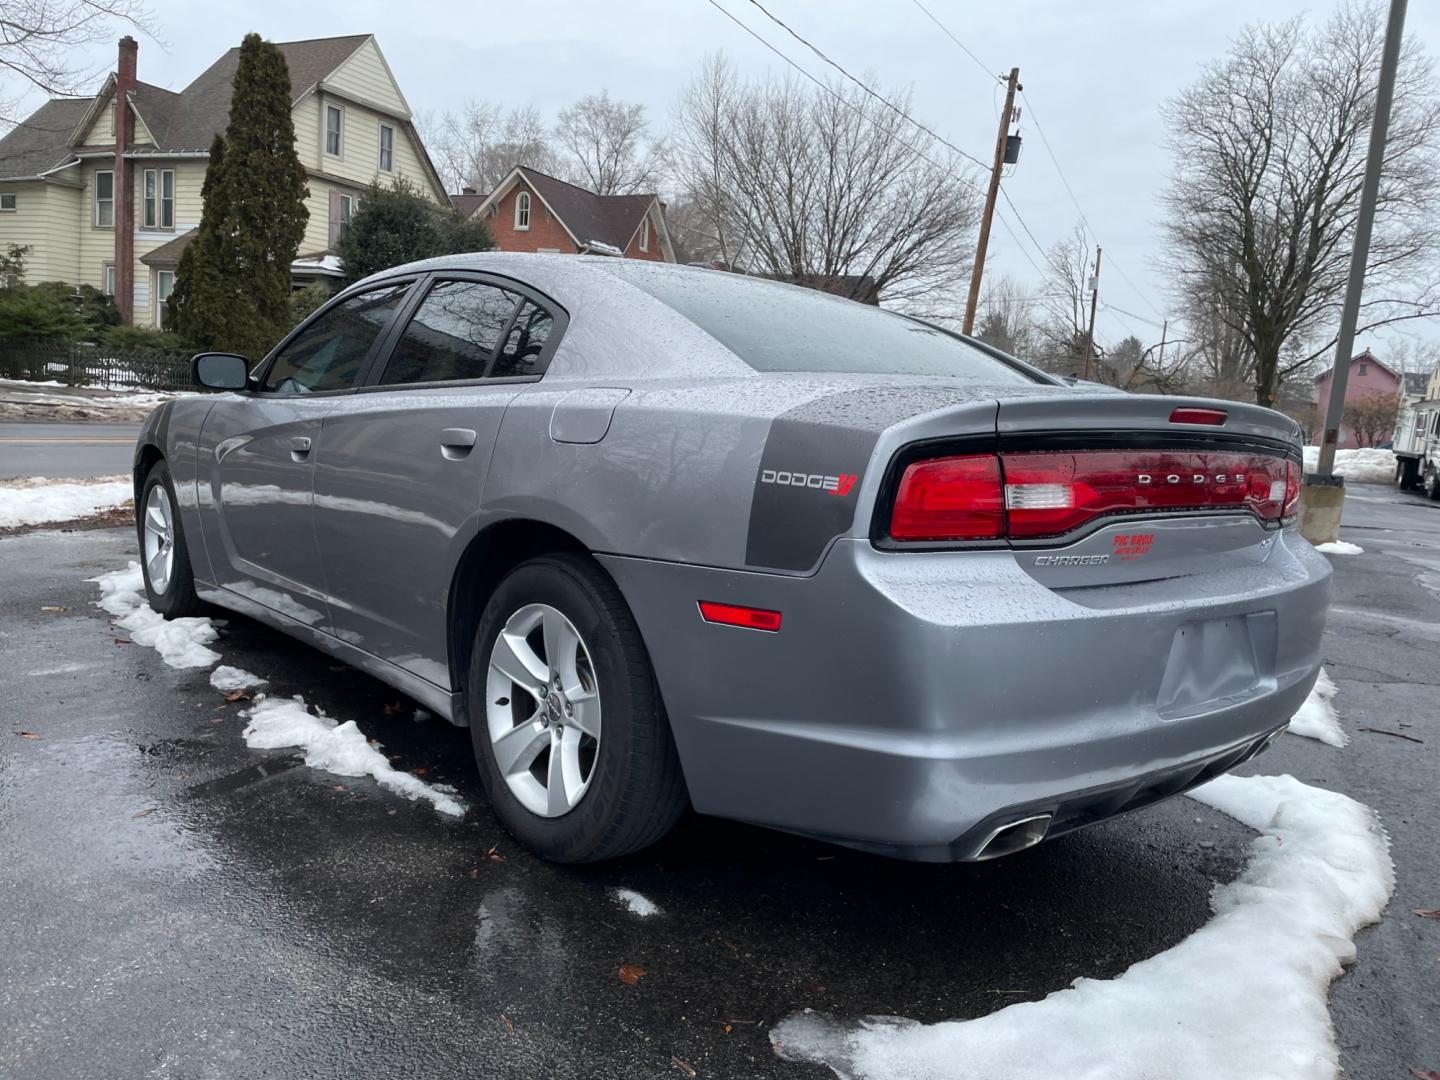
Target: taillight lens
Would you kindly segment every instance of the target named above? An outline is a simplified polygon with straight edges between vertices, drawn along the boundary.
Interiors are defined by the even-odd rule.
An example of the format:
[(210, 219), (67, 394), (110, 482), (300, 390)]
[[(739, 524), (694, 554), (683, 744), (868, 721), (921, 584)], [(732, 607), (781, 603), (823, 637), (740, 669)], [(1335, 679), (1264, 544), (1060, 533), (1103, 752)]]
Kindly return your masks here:
[(1096, 518), (1126, 514), (1234, 509), (1249, 511), (1267, 523), (1294, 515), (1298, 500), (1300, 468), (1289, 459), (1240, 451), (1127, 451), (1023, 452), (941, 458), (909, 464), (902, 477), (891, 518), (890, 537), (903, 541), (939, 540), (1034, 539), (1064, 535)]
[(890, 534), (894, 539), (905, 541), (998, 539), (1004, 535), (1004, 502), (999, 459), (993, 454), (943, 458), (913, 463), (906, 468), (901, 480), (891, 515)]

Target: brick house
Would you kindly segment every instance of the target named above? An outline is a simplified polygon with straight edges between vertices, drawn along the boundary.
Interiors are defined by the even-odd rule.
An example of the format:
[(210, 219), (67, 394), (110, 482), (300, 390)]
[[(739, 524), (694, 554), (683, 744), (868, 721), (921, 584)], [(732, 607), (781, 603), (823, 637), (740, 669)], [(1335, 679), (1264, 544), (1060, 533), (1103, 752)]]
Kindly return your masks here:
[[(161, 326), (179, 258), (199, 222), (203, 204), (201, 194), (212, 138), (226, 127), (239, 49), (230, 49), (178, 93), (137, 79), (138, 44), (127, 36), (119, 42), (117, 67), (93, 97), (53, 99), (0, 139), (0, 250), (12, 243), (28, 247), (25, 277), (29, 283), (48, 281), (91, 285), (113, 296), (125, 322)], [(307, 227), (292, 273), (296, 284), (342, 274), (333, 249), (369, 183), (406, 178), (437, 206), (448, 207), (448, 197), (413, 124), (410, 109), (372, 34), (276, 43), (288, 65), (297, 154), (307, 173)]]
[[(1393, 406), (1397, 405), (1402, 381), (1401, 376), (1376, 358), (1368, 348), (1351, 358), (1345, 397), (1347, 404), (1374, 398), (1381, 398)], [(1334, 372), (1332, 368), (1315, 377), (1314, 400), (1319, 417), (1323, 419), (1329, 404)], [(1354, 448), (1358, 446), (1353, 434), (1342, 424), (1337, 449)], [(1316, 442), (1318, 446), (1323, 435), (1323, 425), (1317, 425)], [(1383, 442), (1391, 437), (1388, 431), (1377, 440)]]
[(457, 212), (467, 218), (478, 216), (488, 224), (498, 250), (518, 252), (596, 254), (675, 263), (676, 259), (667, 228), (664, 204), (655, 193), (620, 195), (600, 195), (527, 167), (517, 166), (489, 194), (482, 196), (470, 187), (450, 199)]

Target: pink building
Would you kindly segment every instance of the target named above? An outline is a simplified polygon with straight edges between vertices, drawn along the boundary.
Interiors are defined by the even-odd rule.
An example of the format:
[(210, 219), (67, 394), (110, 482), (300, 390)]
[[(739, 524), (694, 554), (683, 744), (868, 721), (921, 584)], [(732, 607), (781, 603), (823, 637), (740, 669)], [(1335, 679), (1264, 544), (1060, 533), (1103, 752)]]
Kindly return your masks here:
[[(1379, 361), (1367, 348), (1352, 358), (1346, 388), (1346, 403), (1379, 397), (1393, 406), (1397, 403), (1401, 376)], [(1323, 437), (1323, 422), (1330, 399), (1333, 368), (1316, 377), (1314, 399), (1320, 419), (1314, 442), (1318, 445)], [(1354, 448), (1358, 445), (1351, 431), (1342, 424), (1338, 448)], [(1387, 431), (1377, 441), (1387, 441), (1391, 434)]]

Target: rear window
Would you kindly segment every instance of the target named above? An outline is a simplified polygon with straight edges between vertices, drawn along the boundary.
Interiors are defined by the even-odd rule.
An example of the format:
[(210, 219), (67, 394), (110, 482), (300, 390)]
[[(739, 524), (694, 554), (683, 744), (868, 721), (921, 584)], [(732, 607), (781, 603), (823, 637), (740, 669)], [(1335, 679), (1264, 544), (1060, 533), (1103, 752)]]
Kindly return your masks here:
[(709, 333), (755, 370), (766, 372), (808, 372), (936, 375), (986, 383), (1035, 383), (1029, 375), (946, 333), (876, 307), (840, 299), (814, 290), (785, 287), (718, 271), (627, 273), (623, 267), (620, 275)]

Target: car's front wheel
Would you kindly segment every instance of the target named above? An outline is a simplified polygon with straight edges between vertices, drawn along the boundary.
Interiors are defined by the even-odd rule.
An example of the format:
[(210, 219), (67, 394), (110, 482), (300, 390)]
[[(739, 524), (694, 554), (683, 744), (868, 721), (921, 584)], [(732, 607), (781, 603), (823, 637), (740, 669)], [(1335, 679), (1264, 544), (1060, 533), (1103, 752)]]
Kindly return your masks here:
[(648, 656), (631, 614), (615, 585), (592, 560), (580, 555), (560, 554), (531, 560), (512, 571), (491, 596), (477, 630), (468, 678), (468, 709), (473, 743), (482, 778), (497, 816), (512, 835), (548, 860), (569, 863), (591, 862), (627, 854), (660, 840), (676, 822), (687, 802), (680, 765)]
[(170, 619), (196, 615), (202, 607), (195, 591), (190, 559), (176, 500), (173, 482), (167, 465), (162, 459), (152, 466), (142, 487), (136, 514), (144, 582), (150, 607)]

